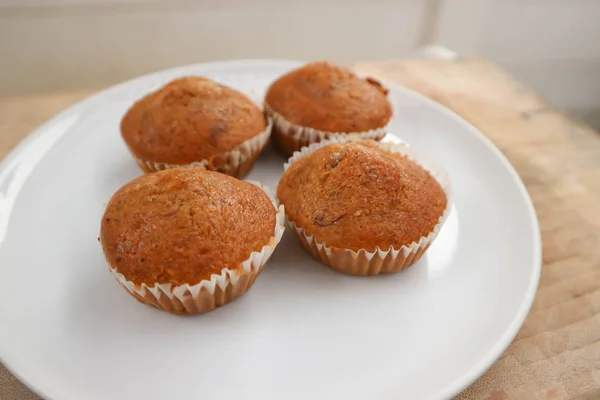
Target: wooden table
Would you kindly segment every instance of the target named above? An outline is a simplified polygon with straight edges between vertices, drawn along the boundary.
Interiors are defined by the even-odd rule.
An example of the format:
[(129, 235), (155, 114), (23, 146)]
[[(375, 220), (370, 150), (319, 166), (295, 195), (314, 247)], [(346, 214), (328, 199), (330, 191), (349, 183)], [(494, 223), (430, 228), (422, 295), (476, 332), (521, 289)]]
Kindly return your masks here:
[[(488, 372), (457, 398), (462, 399), (563, 399), (592, 400), (600, 398), (600, 134), (551, 106), (539, 96), (516, 81), (499, 68), (481, 59), (466, 59), (451, 61), (420, 59), (391, 62), (365, 63), (356, 66), (357, 70), (394, 81), (425, 94), (455, 111), (482, 131), (503, 151), (522, 177), (533, 199), (541, 225), (543, 240), (543, 269), (539, 289), (530, 314), (514, 342)], [(81, 91), (38, 95), (0, 100), (0, 158), (31, 130), (57, 112), (93, 92)], [(0, 366), (0, 400), (38, 399)]]

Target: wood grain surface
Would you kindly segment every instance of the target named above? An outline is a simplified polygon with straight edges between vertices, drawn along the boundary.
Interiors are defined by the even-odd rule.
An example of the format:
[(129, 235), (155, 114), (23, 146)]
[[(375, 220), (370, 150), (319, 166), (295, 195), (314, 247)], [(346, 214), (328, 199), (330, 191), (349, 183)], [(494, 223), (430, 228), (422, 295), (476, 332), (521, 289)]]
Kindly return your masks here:
[[(356, 66), (357, 71), (397, 82), (422, 93), (449, 107), (482, 131), (503, 151), (522, 177), (533, 199), (541, 225), (543, 245), (543, 268), (539, 289), (530, 314), (514, 342), (489, 371), (457, 398), (462, 399), (532, 399), (555, 400), (563, 399), (590, 400), (600, 399), (600, 134), (556, 109), (494, 65), (481, 59), (467, 59), (452, 61), (420, 59), (391, 62), (364, 63)], [(38, 95), (18, 98), (0, 99), (0, 158), (30, 131), (60, 110), (81, 99), (93, 91), (81, 91)], [(29, 400), (38, 398), (0, 366), (0, 400)]]

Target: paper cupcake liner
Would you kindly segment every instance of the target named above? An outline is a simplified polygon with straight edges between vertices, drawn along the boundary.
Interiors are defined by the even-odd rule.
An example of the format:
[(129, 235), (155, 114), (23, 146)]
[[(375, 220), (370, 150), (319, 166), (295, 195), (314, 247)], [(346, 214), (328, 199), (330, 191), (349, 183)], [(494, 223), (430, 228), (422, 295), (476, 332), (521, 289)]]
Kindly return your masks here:
[(285, 214), (283, 205), (278, 206), (266, 186), (255, 182), (251, 182), (265, 191), (270, 197), (277, 211), (274, 232), (269, 242), (259, 251), (252, 252), (249, 258), (233, 269), (227, 268), (223, 269), (220, 274), (213, 274), (210, 278), (193, 285), (186, 284), (175, 286), (169, 283), (157, 283), (149, 285), (145, 283), (136, 284), (126, 279), (125, 276), (112, 267), (109, 268), (119, 284), (138, 300), (143, 303), (175, 314), (196, 314), (210, 311), (234, 300), (245, 293), (252, 285), (280, 241), (285, 229)]
[(201, 167), (239, 178), (243, 178), (252, 168), (256, 159), (260, 154), (270, 138), (273, 124), (271, 118), (267, 117), (267, 127), (263, 132), (243, 142), (231, 151), (224, 152), (210, 158), (186, 164), (174, 164), (154, 162), (136, 157), (137, 162), (143, 171), (148, 172), (154, 172), (172, 168), (191, 167)]
[(305, 146), (325, 140), (337, 138), (346, 138), (350, 140), (370, 139), (379, 141), (387, 134), (387, 126), (380, 128), (362, 132), (327, 132), (308, 127), (305, 127), (291, 123), (280, 114), (274, 111), (269, 105), (265, 103), (264, 108), (265, 112), (273, 121), (273, 139), (276, 146), (288, 157)]
[[(447, 198), (447, 206), (432, 231), (415, 242), (396, 248), (390, 247), (386, 249), (378, 248), (374, 250), (360, 249), (356, 251), (351, 249), (335, 247), (321, 241), (297, 224), (286, 215), (286, 220), (300, 240), (305, 249), (324, 264), (335, 270), (353, 275), (377, 275), (383, 273), (393, 273), (407, 268), (419, 260), (433, 242), (450, 213), (452, 206), (452, 194), (449, 177), (446, 171), (432, 159), (416, 152), (411, 146), (405, 143), (377, 142), (378, 146), (390, 152), (404, 155), (427, 170), (438, 182), (442, 188)], [(304, 156), (332, 143), (344, 143), (352, 140), (345, 138), (335, 138), (310, 145), (295, 153), (284, 166), (284, 172), (292, 164)]]

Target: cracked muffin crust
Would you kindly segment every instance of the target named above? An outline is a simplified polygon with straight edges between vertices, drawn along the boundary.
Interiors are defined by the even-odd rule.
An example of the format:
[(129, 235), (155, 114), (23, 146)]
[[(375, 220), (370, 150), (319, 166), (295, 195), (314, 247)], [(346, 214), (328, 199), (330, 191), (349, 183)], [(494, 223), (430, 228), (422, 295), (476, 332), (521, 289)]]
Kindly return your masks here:
[(277, 211), (270, 198), (264, 191), (250, 183), (200, 168), (170, 169), (142, 176), (125, 185), (115, 193), (108, 205), (101, 223), (101, 242), (108, 263), (129, 281), (139, 285), (144, 283), (150, 286), (155, 284), (192, 285), (211, 278), (211, 274), (220, 274), (224, 268), (235, 270), (255, 251), (259, 251), (270, 242), (275, 230)]
[[(348, 69), (326, 62), (314, 62), (292, 71), (276, 80), (269, 88), (265, 99), (266, 111), (272, 115), (275, 121), (274, 130), (274, 137), (279, 148), (288, 155), (301, 147), (326, 138), (326, 134), (341, 133), (363, 133), (384, 128), (392, 117), (392, 108), (387, 98), (387, 90), (377, 81), (371, 78), (362, 79)], [(310, 138), (303, 138), (304, 132), (300, 132), (302, 128), (318, 132)], [(278, 115), (287, 121), (278, 124)]]
[(375, 79), (363, 79), (357, 76), (349, 70), (327, 62), (317, 62), (308, 64), (281, 77), (272, 84), (268, 90), (266, 97), (266, 104), (293, 124), (309, 127), (328, 132), (361, 132), (382, 127), (388, 123), (392, 115), (391, 107), (386, 96), (387, 91)]
[(337, 248), (373, 251), (377, 248), (386, 249), (409, 245), (432, 232), (446, 209), (448, 200), (440, 184), (422, 167), (404, 155), (387, 152), (372, 141), (353, 142), (329, 144), (303, 157), (291, 164), (280, 180), (277, 190), (278, 199), (285, 207), (288, 218), (321, 243)]
[[(207, 168), (217, 170), (219, 165), (212, 166), (212, 162), (225, 153), (233, 150), (247, 141), (266, 131), (267, 125), (264, 114), (253, 102), (240, 92), (206, 78), (198, 77), (183, 77), (175, 80), (136, 102), (127, 112), (121, 122), (122, 137), (135, 157), (141, 161), (171, 165), (184, 165), (207, 160)], [(154, 169), (148, 167), (149, 164), (141, 162), (140, 166), (147, 172)]]

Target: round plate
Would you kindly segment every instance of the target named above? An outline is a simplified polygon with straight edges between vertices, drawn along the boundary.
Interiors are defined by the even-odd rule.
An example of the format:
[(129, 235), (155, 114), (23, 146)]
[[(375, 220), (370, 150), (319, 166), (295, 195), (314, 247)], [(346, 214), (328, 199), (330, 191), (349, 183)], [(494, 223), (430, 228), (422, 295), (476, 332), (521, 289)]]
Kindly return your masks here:
[[(401, 87), (388, 83), (395, 113), (390, 132), (437, 158), (450, 174), (455, 198), (454, 209), (433, 246), (417, 265), (399, 274), (364, 278), (336, 273), (312, 259), (288, 230), (254, 287), (236, 302), (204, 315), (185, 317), (172, 315), (138, 303), (117, 284), (110, 274), (97, 239), (104, 207), (117, 188), (141, 173), (118, 134), (120, 118), (133, 101), (180, 75), (205, 75), (243, 91), (259, 102), (270, 81), (299, 64), (279, 61), (238, 61), (177, 68), (143, 77), (110, 88), (66, 110), (39, 128), (5, 160), (0, 168), (0, 273), (3, 285), (0, 295), (0, 358), (10, 370), (42, 396), (55, 400), (140, 399), (363, 399), (443, 399), (458, 393), (485, 371), (510, 343), (524, 320), (534, 296), (540, 273), (540, 236), (535, 213), (524, 186), (510, 164), (484, 136), (459, 117), (434, 102)], [(284, 159), (268, 148), (248, 177), (276, 187)]]

